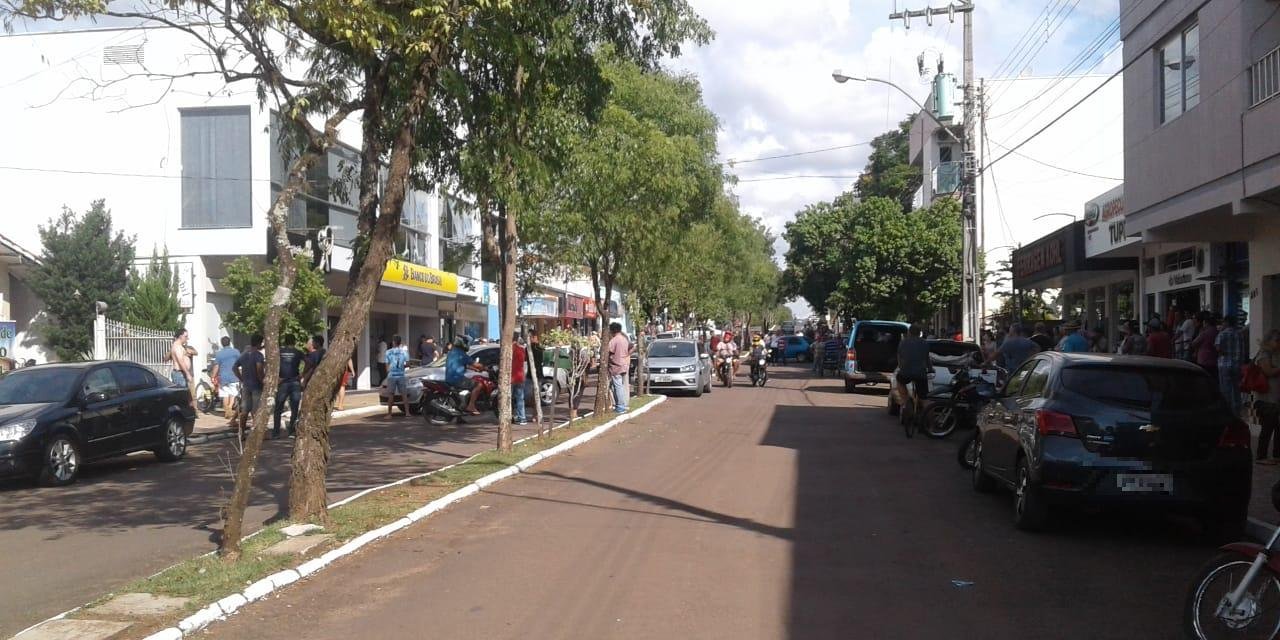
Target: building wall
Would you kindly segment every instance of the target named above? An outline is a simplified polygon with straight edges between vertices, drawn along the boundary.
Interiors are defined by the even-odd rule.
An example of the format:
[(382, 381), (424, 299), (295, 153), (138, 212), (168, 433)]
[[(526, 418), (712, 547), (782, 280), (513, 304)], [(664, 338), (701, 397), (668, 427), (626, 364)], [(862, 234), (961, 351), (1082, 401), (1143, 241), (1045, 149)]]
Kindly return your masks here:
[[(1121, 0), (1124, 59), (1128, 66), (1123, 74), (1126, 204), (1133, 231), (1142, 231), (1217, 207), (1232, 207), (1240, 198), (1280, 187), (1280, 166), (1257, 167), (1247, 194), (1239, 176), (1244, 165), (1260, 162), (1274, 163), (1280, 150), (1280, 137), (1262, 134), (1280, 129), (1280, 108), (1270, 104), (1247, 113), (1249, 94), (1248, 66), (1280, 42), (1280, 19), (1271, 3), (1248, 0), (1167, 0)], [(1159, 63), (1155, 49), (1172, 33), (1186, 27), (1194, 17), (1199, 25), (1200, 104), (1161, 124)]]
[(1250, 242), (1250, 308), (1251, 348), (1256, 348), (1259, 340), (1267, 330), (1280, 329), (1280, 224), (1260, 225), (1257, 232)]

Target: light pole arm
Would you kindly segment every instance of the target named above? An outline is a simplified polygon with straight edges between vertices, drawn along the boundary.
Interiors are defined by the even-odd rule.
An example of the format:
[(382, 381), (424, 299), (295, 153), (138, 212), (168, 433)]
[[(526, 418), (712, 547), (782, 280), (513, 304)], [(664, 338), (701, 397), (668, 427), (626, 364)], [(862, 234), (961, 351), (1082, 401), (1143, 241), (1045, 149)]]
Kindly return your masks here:
[(878, 78), (871, 77), (867, 77), (863, 79), (868, 82), (875, 82), (889, 86), (897, 90), (919, 108), (921, 113), (927, 114), (937, 125), (949, 135), (952, 140), (959, 144), (963, 145), (963, 142), (943, 123), (928, 109), (918, 101), (908, 92), (898, 85), (890, 81)]

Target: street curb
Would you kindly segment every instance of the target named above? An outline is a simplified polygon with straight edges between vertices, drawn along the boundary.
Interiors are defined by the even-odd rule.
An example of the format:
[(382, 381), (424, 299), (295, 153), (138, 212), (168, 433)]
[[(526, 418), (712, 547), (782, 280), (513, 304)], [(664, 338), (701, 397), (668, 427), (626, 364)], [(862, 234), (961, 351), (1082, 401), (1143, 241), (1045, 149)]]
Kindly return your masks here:
[(1275, 525), (1253, 517), (1248, 517), (1246, 522), (1245, 531), (1246, 536), (1255, 540), (1263, 543), (1267, 542), (1274, 533), (1276, 528)]
[[(246, 604), (260, 599), (306, 576), (316, 573), (337, 559), (351, 554), (370, 543), (387, 536), (480, 491), (485, 487), (523, 472), (545, 459), (572, 449), (597, 437), (618, 425), (644, 413), (666, 401), (668, 396), (658, 395), (655, 399), (644, 406), (620, 415), (601, 425), (549, 449), (532, 455), (517, 463), (483, 477), (464, 487), (426, 504), (402, 518), (356, 537), (342, 545), (296, 567), (282, 571), (257, 581), (238, 594), (234, 594), (211, 604), (178, 622), (176, 626), (163, 629), (148, 636), (145, 640), (174, 640), (204, 629), (214, 622), (232, 615)], [(333, 505), (344, 503), (373, 490), (367, 490)], [(393, 486), (411, 480), (406, 478), (384, 486)], [(538, 436), (532, 435), (516, 442), (522, 442)], [(224, 608), (223, 603), (231, 605)]]
[[(234, 429), (228, 429), (223, 431), (213, 432), (205, 434), (194, 434), (188, 437), (188, 444), (192, 444), (199, 445), (235, 437), (235, 433)], [(331, 416), (331, 420), (352, 417), (357, 417), (376, 414), (386, 409), (380, 405), (371, 405), (369, 406), (356, 408), (335, 412)]]

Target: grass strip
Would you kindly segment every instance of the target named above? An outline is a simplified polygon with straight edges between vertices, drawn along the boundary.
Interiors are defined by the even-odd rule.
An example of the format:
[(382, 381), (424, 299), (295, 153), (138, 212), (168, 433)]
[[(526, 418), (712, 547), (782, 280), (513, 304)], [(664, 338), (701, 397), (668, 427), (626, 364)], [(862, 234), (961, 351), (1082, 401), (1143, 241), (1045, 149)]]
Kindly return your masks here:
[[(324, 531), (335, 536), (330, 542), (312, 549), (305, 556), (265, 554), (265, 549), (287, 538), (280, 530), (290, 522), (276, 522), (244, 541), (241, 559), (233, 563), (225, 562), (215, 554), (208, 554), (179, 563), (155, 575), (129, 584), (120, 593), (146, 593), (191, 598), (184, 616), (222, 598), (239, 592), (257, 580), (294, 566), (362, 534), (394, 521), (429, 502), (533, 455), (593, 429), (617, 417), (610, 411), (604, 415), (582, 418), (543, 437), (535, 437), (515, 445), (510, 453), (502, 453), (494, 449), (480, 453), (456, 465), (406, 483), (376, 491), (330, 510), (330, 523)], [(629, 407), (634, 410), (653, 401), (655, 396), (632, 398)], [(77, 612), (74, 617), (93, 618), (93, 610), (92, 605)]]

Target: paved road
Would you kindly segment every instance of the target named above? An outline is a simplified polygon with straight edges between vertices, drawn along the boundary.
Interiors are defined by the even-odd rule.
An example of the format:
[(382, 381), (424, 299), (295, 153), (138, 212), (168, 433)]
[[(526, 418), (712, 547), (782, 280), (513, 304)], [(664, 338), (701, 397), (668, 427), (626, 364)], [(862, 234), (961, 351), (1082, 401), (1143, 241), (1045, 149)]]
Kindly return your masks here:
[[(4, 639), (43, 619), (92, 600), (135, 579), (145, 577), (180, 560), (215, 549), (221, 522), (218, 511), (231, 491), (237, 455), (233, 439), (192, 447), (183, 462), (162, 465), (148, 452), (87, 466), (79, 483), (66, 488), (35, 488), (29, 482), (0, 481), (0, 634)], [(332, 500), (414, 473), (450, 464), (494, 445), (497, 426), (482, 424), (442, 428), (429, 426), (420, 418), (386, 418), (381, 414), (375, 417), (338, 420), (332, 433), (332, 454), (328, 484)], [(287, 498), (287, 482), (292, 440), (266, 441), (245, 528), (252, 530), (283, 513)], [(532, 427), (516, 428), (517, 437), (533, 432)]]
[[(719, 389), (703, 399), (677, 398), (566, 456), (557, 458), (393, 536), (211, 629), (211, 638), (294, 639), (302, 629), (309, 638), (791, 638), (1175, 638), (1182, 599), (1191, 576), (1211, 553), (1188, 524), (1097, 516), (1071, 518), (1054, 532), (1032, 536), (1012, 529), (1008, 495), (975, 495), (954, 459), (953, 441), (907, 440), (885, 414), (882, 394), (845, 395), (837, 380), (804, 380), (799, 369), (781, 370), (770, 389)], [(953, 587), (953, 578), (973, 582), (971, 587)]]

